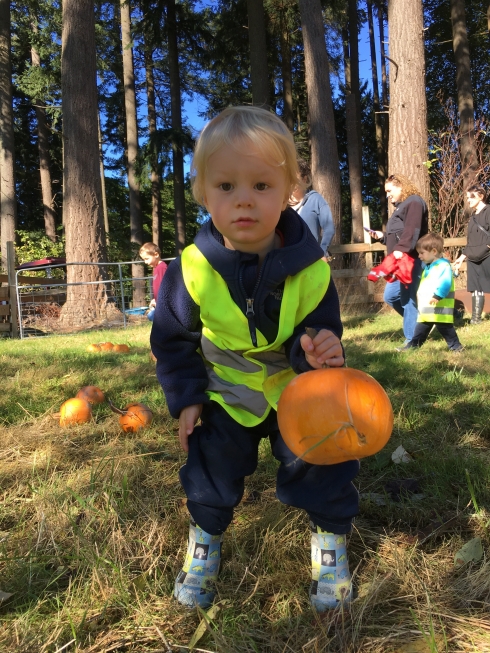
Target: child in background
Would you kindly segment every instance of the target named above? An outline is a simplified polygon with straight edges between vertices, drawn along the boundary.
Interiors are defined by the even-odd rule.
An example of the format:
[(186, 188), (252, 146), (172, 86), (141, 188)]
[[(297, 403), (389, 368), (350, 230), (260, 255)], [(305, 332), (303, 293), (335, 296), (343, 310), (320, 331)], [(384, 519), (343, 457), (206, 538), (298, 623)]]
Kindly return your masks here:
[(153, 297), (149, 306), (150, 309), (147, 315), (148, 320), (153, 321), (155, 312), (156, 303), (161, 282), (167, 269), (167, 265), (161, 258), (161, 252), (158, 246), (151, 242), (147, 242), (140, 247), (139, 254), (144, 263), (153, 269), (152, 293)]
[(451, 263), (443, 257), (444, 240), (439, 234), (429, 233), (418, 240), (416, 246), (419, 256), (423, 263), (423, 271), (417, 295), (417, 300), (419, 315), (412, 340), (398, 351), (403, 351), (417, 347), (421, 347), (426, 340), (433, 326), (435, 326), (446, 342), (450, 350), (456, 352), (461, 352), (464, 348), (460, 342), (454, 327), (454, 309), (455, 303), (454, 294), (455, 288)]
[[(179, 440), (189, 457), (179, 472), (191, 517), (187, 555), (175, 582), (174, 595), (182, 605), (207, 607), (214, 600), (223, 536), (244, 493), (244, 479), (257, 469), (259, 441), (268, 436), (273, 454), (279, 462), (275, 492), (282, 503), (306, 510), (311, 521), (312, 582), (309, 598), (319, 612), (351, 600), (351, 581), (346, 550), (346, 535), (358, 510), (358, 494), (352, 483), (360, 468), (357, 460), (328, 466), (312, 465), (298, 459), (286, 446), (277, 427), (276, 408), (282, 390), (296, 374), (323, 367), (324, 362), (333, 367), (344, 365), (338, 296), (321, 249), (304, 221), (287, 204), (298, 173), (294, 140), (277, 115), (258, 107), (229, 107), (207, 124), (197, 141), (192, 165), (194, 198), (206, 208), (211, 217), (182, 255), (170, 264), (162, 285), (151, 334), (151, 348), (157, 359), (157, 372), (171, 415), (179, 420)], [(307, 326), (319, 331), (313, 340), (304, 332)]]

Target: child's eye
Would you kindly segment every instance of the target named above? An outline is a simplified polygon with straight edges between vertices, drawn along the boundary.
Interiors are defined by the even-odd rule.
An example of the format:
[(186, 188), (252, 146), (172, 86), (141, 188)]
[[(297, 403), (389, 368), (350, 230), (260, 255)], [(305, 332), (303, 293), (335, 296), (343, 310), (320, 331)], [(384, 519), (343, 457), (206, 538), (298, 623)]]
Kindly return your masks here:
[(230, 191), (232, 188), (232, 184), (227, 182), (220, 184), (220, 189), (226, 192), (226, 191)]
[(266, 190), (268, 187), (268, 185), (266, 183), (260, 182), (255, 185), (255, 188), (260, 191)]

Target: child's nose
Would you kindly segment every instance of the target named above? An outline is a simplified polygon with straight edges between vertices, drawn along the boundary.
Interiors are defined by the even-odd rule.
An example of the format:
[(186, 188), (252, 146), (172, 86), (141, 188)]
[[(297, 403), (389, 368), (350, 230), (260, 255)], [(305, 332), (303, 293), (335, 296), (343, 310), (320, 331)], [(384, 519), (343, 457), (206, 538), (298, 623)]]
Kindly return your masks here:
[(251, 190), (244, 188), (238, 190), (236, 198), (236, 202), (237, 206), (250, 206), (253, 201)]

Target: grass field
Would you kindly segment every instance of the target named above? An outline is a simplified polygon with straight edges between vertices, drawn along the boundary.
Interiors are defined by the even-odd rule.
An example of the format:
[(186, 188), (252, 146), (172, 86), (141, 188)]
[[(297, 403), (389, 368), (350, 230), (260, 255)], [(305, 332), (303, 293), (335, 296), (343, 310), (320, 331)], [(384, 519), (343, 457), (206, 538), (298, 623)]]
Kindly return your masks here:
[[(309, 605), (310, 551), (307, 517), (277, 502), (273, 494), (276, 463), (264, 441), (256, 474), (247, 479), (246, 495), (225, 538), (217, 604), (208, 616), (184, 609), (171, 599), (174, 579), (185, 554), (188, 518), (177, 471), (185, 459), (176, 439), (176, 422), (170, 418), (148, 354), (149, 325), (116, 331), (20, 341), (0, 340), (0, 652), (181, 652), (190, 650), (235, 653), (397, 652), (401, 653), (490, 652), (490, 415), (489, 384), (490, 320), (478, 326), (459, 326), (459, 336), (467, 351), (458, 355), (446, 351), (444, 342), (434, 334), (423, 350), (399, 354), (394, 349), (402, 340), (399, 317), (383, 314), (361, 318), (346, 318), (344, 342), (348, 365), (369, 372), (386, 388), (395, 409), (394, 434), (383, 453), (362, 463), (358, 484), (362, 506), (349, 542), (350, 562), (359, 596), (348, 611), (316, 616)], [(95, 408), (93, 423), (62, 430), (50, 414), (88, 383), (100, 386), (121, 408), (134, 400), (148, 404), (156, 415), (151, 427), (132, 436), (123, 433), (106, 405)], [(456, 568), (453, 557), (463, 544), (480, 536), (484, 557)], [(130, 344), (131, 354), (87, 354), (87, 344), (105, 340)], [(395, 465), (390, 454), (401, 444), (411, 454), (412, 462)]]

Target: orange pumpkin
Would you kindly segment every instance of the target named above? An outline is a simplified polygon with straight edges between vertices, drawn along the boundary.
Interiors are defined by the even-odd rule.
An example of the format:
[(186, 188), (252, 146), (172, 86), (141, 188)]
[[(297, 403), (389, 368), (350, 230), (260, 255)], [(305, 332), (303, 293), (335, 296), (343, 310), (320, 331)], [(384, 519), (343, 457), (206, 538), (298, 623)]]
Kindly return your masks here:
[(87, 346), (87, 351), (93, 353), (100, 352), (100, 348), (101, 349), (99, 344), (91, 344)]
[(60, 426), (64, 427), (76, 424), (82, 424), (91, 420), (92, 416), (92, 409), (89, 402), (82, 398), (70, 398), (61, 405), (60, 412)]
[(91, 385), (82, 387), (76, 394), (76, 398), (84, 399), (93, 405), (101, 404), (105, 401), (105, 397), (104, 393), (101, 389), (96, 386)]
[(113, 351), (119, 353), (129, 353), (130, 349), (128, 345), (124, 344), (115, 344), (113, 347)]
[(103, 351), (110, 351), (112, 350), (114, 345), (110, 342), (101, 342), (103, 343), (99, 343), (100, 350)]
[(124, 432), (133, 433), (150, 425), (153, 417), (152, 411), (145, 405), (141, 403), (134, 403), (127, 406), (119, 418), (119, 423)]
[(291, 381), (284, 390), (278, 403), (278, 425), (284, 440), (293, 453), (307, 462), (315, 464), (333, 464), (373, 455), (383, 448), (391, 436), (393, 424), (393, 412), (390, 400), (381, 385), (367, 373), (351, 368), (326, 368), (300, 374)]

